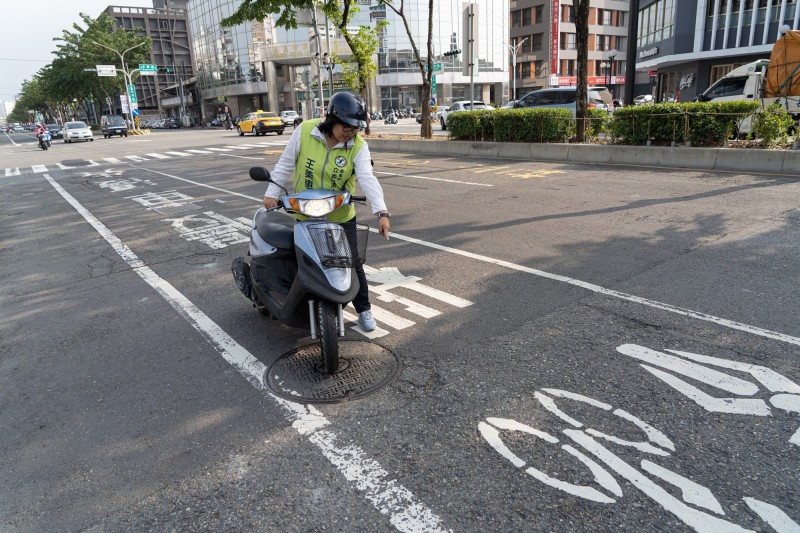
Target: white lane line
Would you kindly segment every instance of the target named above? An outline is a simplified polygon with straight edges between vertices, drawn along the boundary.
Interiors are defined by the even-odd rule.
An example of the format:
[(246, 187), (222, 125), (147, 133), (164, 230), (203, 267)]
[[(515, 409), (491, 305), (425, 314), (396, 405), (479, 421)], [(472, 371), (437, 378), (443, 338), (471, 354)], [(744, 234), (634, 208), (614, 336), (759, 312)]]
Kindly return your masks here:
[(213, 147), (209, 148), (206, 148), (211, 151), (222, 152), (228, 152), (233, 150), (229, 148), (218, 148)]
[(377, 175), (380, 174), (407, 178), (411, 178), (424, 180), (437, 181), (460, 184), (479, 186), (486, 187), (493, 187), (492, 184), (462, 181), (440, 178), (404, 174), (400, 174), (392, 172), (386, 172), (374, 171), (373, 173)]
[(240, 345), (171, 284), (156, 274), (122, 241), (107, 227), (47, 174), (43, 175), (62, 197), (105, 239), (124, 261), (195, 329), (253, 386), (285, 409), (286, 418), (297, 431), (320, 449), (323, 454), (354, 487), (383, 515), (387, 515), (390, 523), (399, 531), (412, 533), (422, 531), (445, 532), (441, 519), (422, 503), (418, 498), (395, 479), (376, 461), (368, 456), (365, 451), (357, 446), (338, 442), (345, 440), (329, 429), (322, 429), (331, 424), (320, 411), (312, 405), (303, 405), (276, 397), (267, 388), (263, 380), (267, 367)]
[(171, 151), (167, 151), (166, 154), (173, 155), (177, 156), (184, 157), (192, 155), (192, 154), (184, 152)]
[(214, 152), (212, 152), (207, 150), (191, 149), (187, 149), (186, 151), (188, 152), (200, 154), (209, 154)]
[(142, 156), (129, 155), (131, 156), (125, 156), (126, 159), (129, 159), (136, 162), (148, 161), (149, 159), (141, 157)]
[(31, 167), (34, 173), (38, 173), (47, 172), (47, 167), (43, 165), (35, 165)]
[(157, 159), (171, 159), (169, 156), (157, 153), (148, 153), (144, 155), (146, 155)]
[(104, 161), (106, 161), (113, 164), (119, 164), (123, 162), (116, 158), (108, 157), (110, 158), (104, 158)]
[(17, 166), (13, 168), (6, 168), (5, 171), (5, 177), (15, 176), (20, 175), (20, 170)]
[[(726, 328), (732, 329), (794, 345), (800, 346), (800, 338), (708, 314), (613, 290), (591, 283), (527, 267), (502, 260), (418, 239), (393, 232), (391, 236), (397, 239), (498, 266), (575, 286), (593, 292), (607, 296), (655, 308), (699, 320), (716, 324)], [(185, 182), (249, 199), (257, 203), (261, 202), (264, 198), (257, 198), (171, 175), (143, 168), (148, 171)], [(377, 233), (377, 229), (370, 227), (370, 232)]]
[(258, 157), (240, 156), (232, 154), (220, 154), (221, 156), (238, 158), (243, 159), (245, 159), (263, 161), (263, 158)]

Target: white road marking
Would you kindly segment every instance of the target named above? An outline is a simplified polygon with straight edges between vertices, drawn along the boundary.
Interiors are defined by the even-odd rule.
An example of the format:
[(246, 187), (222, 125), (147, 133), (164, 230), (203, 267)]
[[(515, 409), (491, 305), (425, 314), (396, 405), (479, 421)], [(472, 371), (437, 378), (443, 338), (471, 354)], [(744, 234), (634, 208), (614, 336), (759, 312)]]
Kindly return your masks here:
[[(800, 338), (704, 313), (602, 287), (602, 286), (561, 275), (551, 273), (463, 250), (430, 242), (393, 232), (391, 236), (397, 239), (460, 256), (491, 264), (512, 270), (531, 274), (540, 277), (578, 287), (598, 294), (639, 304), (695, 319), (716, 324), (723, 327), (740, 331), (785, 343), (800, 346)], [(260, 203), (263, 199), (250, 196), (148, 169), (145, 170), (175, 179), (232, 195), (250, 199), (255, 202)], [(377, 233), (377, 229), (371, 227), (370, 232)]]
[(243, 145), (238, 145), (242, 147), (253, 148), (260, 148), (263, 146), (259, 144), (241, 144)]
[(104, 160), (110, 163), (115, 164), (119, 164), (123, 162), (119, 160), (120, 159), (108, 157), (110, 158), (104, 158)]
[(186, 151), (188, 152), (200, 154), (209, 154), (214, 152), (212, 152), (207, 150), (193, 149), (187, 149)]
[(232, 150), (248, 150), (249, 148), (248, 146), (244, 145), (227, 145), (223, 148), (226, 148)]
[(56, 163), (58, 167), (64, 170), (79, 168), (82, 168), (98, 166), (100, 164), (92, 160), (88, 160), (89, 165), (75, 166), (71, 167), (63, 164), (59, 162), (60, 163)]
[(395, 479), (376, 461), (368, 456), (362, 448), (349, 444), (338, 444), (341, 438), (331, 431), (321, 429), (331, 424), (315, 406), (298, 404), (275, 396), (267, 389), (264, 380), (267, 367), (226, 333), (209, 317), (172, 285), (154, 272), (122, 241), (107, 227), (46, 173), (45, 178), (64, 199), (104, 238), (125, 262), (211, 344), (250, 384), (285, 408), (287, 419), (296, 430), (319, 448), (323, 454), (356, 489), (383, 515), (387, 515), (391, 524), (400, 531), (412, 533), (421, 531), (444, 532), (440, 517), (436, 515)]
[(169, 156), (157, 153), (148, 153), (144, 155), (146, 155), (157, 159), (171, 159)]
[(34, 173), (38, 173), (47, 172), (47, 167), (43, 165), (35, 165), (31, 167)]
[(232, 151), (232, 149), (228, 148), (218, 148), (210, 147), (212, 148), (207, 148), (208, 150), (220, 152), (225, 152)]
[(5, 171), (5, 177), (16, 176), (21, 174), (19, 168), (17, 167), (13, 167), (15, 168), (6, 168)]
[(259, 157), (254, 157), (242, 156), (231, 154), (219, 154), (222, 156), (238, 158), (243, 159), (256, 160), (260, 161), (264, 159)]
[(750, 497), (744, 497), (743, 499), (749, 507), (778, 533), (800, 533), (800, 526), (795, 522), (784, 512), (779, 508), (775, 506)]
[(448, 179), (414, 175), (402, 174), (397, 173), (393, 172), (388, 172), (374, 171), (373, 173), (377, 175), (379, 174), (399, 177), (419, 179), (424, 180), (437, 181), (460, 184), (471, 185), (485, 187), (493, 187), (493, 184), (471, 182), (461, 181)]
[(166, 154), (184, 157), (192, 155), (190, 153), (173, 151), (167, 151)]
[(129, 155), (131, 156), (125, 156), (125, 158), (129, 159), (136, 162), (148, 161), (149, 159), (134, 155)]

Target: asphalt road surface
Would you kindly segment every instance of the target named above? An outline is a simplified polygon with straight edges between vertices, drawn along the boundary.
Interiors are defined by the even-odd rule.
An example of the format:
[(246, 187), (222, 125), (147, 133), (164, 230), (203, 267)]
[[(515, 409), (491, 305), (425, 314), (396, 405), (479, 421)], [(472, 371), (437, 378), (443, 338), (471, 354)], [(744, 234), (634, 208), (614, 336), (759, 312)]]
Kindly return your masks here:
[[(47, 153), (37, 149), (31, 134), (0, 135), (0, 531), (592, 531), (643, 532), (798, 531), (800, 522), (800, 406), (799, 181), (778, 176), (373, 153), (375, 168), (393, 215), (390, 241), (371, 236), (367, 267), (378, 330), (368, 335), (349, 324), (343, 350), (359, 345), (394, 354), (403, 366), (397, 379), (369, 395), (335, 404), (307, 405), (277, 397), (266, 385), (263, 372), (285, 354), (310, 342), (307, 331), (285, 327), (258, 314), (236, 288), (230, 273), (231, 260), (247, 251), (248, 225), (265, 188), (247, 177), (249, 166), (273, 166), (290, 136), (241, 137), (227, 130), (184, 130), (66, 145), (57, 140)], [(359, 218), (370, 222), (370, 210), (360, 207)]]

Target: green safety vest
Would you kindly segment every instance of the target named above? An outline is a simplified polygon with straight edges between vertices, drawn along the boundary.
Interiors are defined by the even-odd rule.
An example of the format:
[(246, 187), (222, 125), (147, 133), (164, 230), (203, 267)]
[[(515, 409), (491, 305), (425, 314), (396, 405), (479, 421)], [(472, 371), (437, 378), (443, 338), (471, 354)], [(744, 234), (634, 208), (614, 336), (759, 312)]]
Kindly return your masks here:
[[(348, 191), (352, 195), (356, 189), (354, 166), (354, 158), (364, 144), (364, 140), (357, 134), (352, 140), (353, 146), (349, 148), (339, 147), (328, 149), (326, 142), (311, 135), (312, 130), (320, 123), (321, 119), (303, 121), (301, 125), (300, 147), (296, 163), (294, 186), (294, 191), (298, 192), (309, 189), (324, 188), (339, 191)], [(339, 223), (351, 220), (355, 215), (355, 208), (351, 203), (340, 207), (328, 215), (327, 220)], [(308, 220), (306, 216), (294, 214), (300, 220)]]

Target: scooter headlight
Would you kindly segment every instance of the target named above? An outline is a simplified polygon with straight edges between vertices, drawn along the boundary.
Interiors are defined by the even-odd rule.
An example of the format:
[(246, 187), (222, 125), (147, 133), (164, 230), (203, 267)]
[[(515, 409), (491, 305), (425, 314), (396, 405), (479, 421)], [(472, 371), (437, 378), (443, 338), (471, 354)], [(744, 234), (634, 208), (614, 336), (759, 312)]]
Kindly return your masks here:
[(289, 202), (293, 210), (309, 217), (322, 217), (326, 215), (342, 205), (344, 198), (343, 194), (320, 199), (306, 199), (306, 200), (294, 198), (290, 199)]

